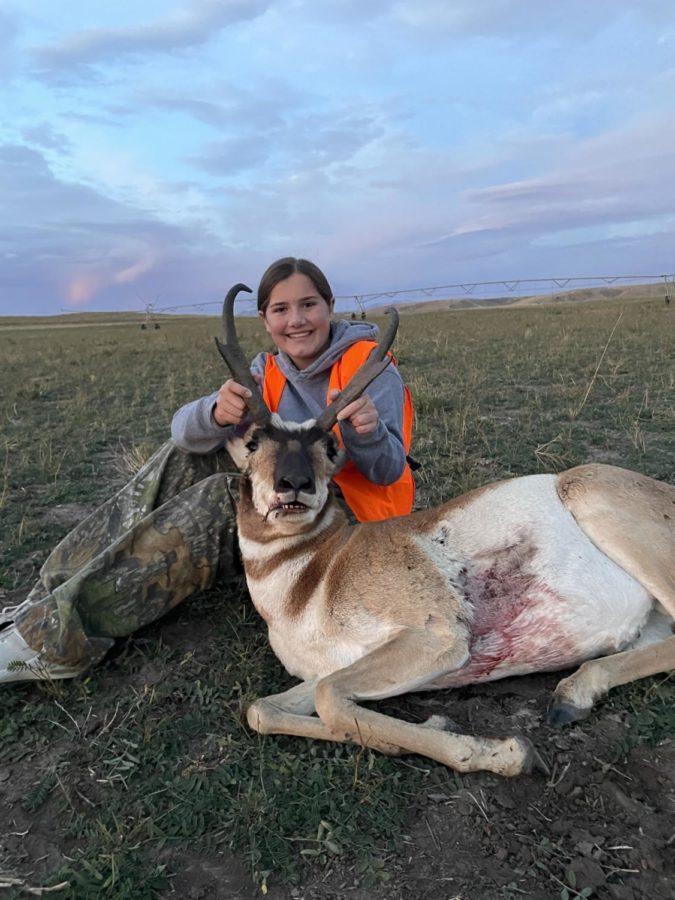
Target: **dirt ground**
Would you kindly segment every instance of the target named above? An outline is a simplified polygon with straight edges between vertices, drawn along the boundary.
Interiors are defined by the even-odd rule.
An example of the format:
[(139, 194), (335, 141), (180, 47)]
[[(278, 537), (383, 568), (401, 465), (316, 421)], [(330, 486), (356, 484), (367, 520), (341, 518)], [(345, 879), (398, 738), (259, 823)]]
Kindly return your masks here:
[[(463, 777), (454, 792), (444, 773), (434, 770), (440, 784), (420, 798), (409, 840), (401, 840), (397, 866), (409, 896), (428, 897), (442, 895), (467, 899), (522, 895), (542, 900), (567, 894), (620, 900), (675, 897), (671, 846), (675, 839), (675, 743), (670, 741), (654, 748), (642, 744), (616, 760), (617, 747), (626, 736), (627, 726), (621, 713), (605, 710), (585, 724), (557, 732), (542, 724), (547, 699), (557, 680), (555, 675), (505, 681), (466, 691), (456, 707), (462, 709), (460, 724), (468, 729), (498, 734), (501, 730), (528, 734), (547, 761), (551, 774), (508, 780), (485, 774)], [(404, 898), (405, 890), (380, 895)], [(432, 711), (438, 700), (429, 701)]]
[[(399, 763), (425, 772), (423, 789), (411, 804), (404, 828), (392, 848), (383, 849), (385, 864), (379, 877), (364, 880), (356, 865), (339, 860), (323, 868), (309, 863), (295, 886), (284, 885), (272, 875), (266, 895), (269, 900), (514, 900), (571, 900), (576, 897), (603, 900), (673, 900), (675, 896), (675, 738), (632, 746), (629, 711), (621, 697), (611, 696), (585, 721), (559, 731), (546, 725), (546, 703), (562, 673), (515, 678), (453, 691), (415, 694), (378, 704), (378, 709), (419, 722), (435, 714), (444, 715), (463, 732), (488, 735), (527, 734), (550, 770), (510, 780), (486, 773), (461, 776), (418, 757), (404, 757)], [(48, 744), (26, 764), (27, 749), (19, 747), (15, 756), (0, 762), (0, 900), (12, 900), (34, 893), (74, 850), (55, 832), (52, 815), (60, 798), (52, 797), (34, 812), (27, 811), (24, 800), (35, 782), (35, 770), (64, 752), (63, 746)], [(182, 849), (159, 852), (156, 863), (166, 865), (170, 886), (157, 893), (139, 885), (137, 896), (187, 900), (258, 900), (262, 895), (242, 860), (231, 852), (206, 853)], [(167, 646), (182, 653), (208, 646), (209, 624), (196, 618), (185, 622), (175, 612), (152, 627)], [(107, 673), (117, 694), (162, 680), (161, 666), (150, 661), (143, 671), (129, 674), (112, 666)], [(83, 509), (76, 504), (49, 514), (65, 516), (65, 524)], [(73, 804), (88, 799), (73, 785), (63, 786)], [(23, 592), (2, 593), (0, 606), (23, 600)], [(78, 893), (65, 889), (46, 896), (78, 898)], [(648, 712), (648, 687), (638, 698)]]
[(600, 900), (671, 900), (675, 895), (675, 867), (672, 862), (675, 834), (675, 741), (669, 740), (658, 746), (639, 745), (617, 759), (617, 750), (628, 733), (624, 714), (613, 709), (592, 717), (589, 721), (559, 732), (543, 724), (547, 698), (558, 680), (555, 674), (507, 680), (489, 685), (433, 695), (418, 694), (390, 709), (416, 716), (451, 711), (462, 730), (495, 734), (513, 732), (529, 735), (548, 763), (550, 776), (538, 774), (510, 780), (484, 773), (461, 777), (440, 768), (432, 769), (424, 791), (411, 809), (407, 833), (401, 835), (389, 864), (390, 879), (382, 886), (363, 888), (350, 872), (334, 870), (289, 895), (299, 900), (349, 898), (353, 900), (427, 900), (491, 900), (522, 897), (543, 900), (554, 898), (594, 897)]
[[(492, 900), (524, 897), (540, 900), (594, 896), (600, 900), (671, 900), (675, 895), (675, 868), (673, 864), (675, 779), (675, 741), (669, 740), (655, 746), (643, 744), (622, 753), (628, 733), (627, 714), (610, 701), (586, 722), (558, 732), (543, 724), (547, 699), (558, 678), (555, 674), (508, 680), (461, 691), (413, 695), (379, 707), (418, 720), (443, 711), (463, 730), (488, 734), (528, 733), (549, 766), (550, 775), (536, 774), (508, 781), (490, 774), (459, 775), (410, 756), (399, 763), (427, 770), (424, 788), (411, 805), (405, 828), (386, 857), (382, 878), (366, 884), (353, 865), (340, 862), (327, 868), (307, 866), (298, 885), (291, 887), (270, 879), (269, 900), (425, 900)], [(50, 816), (51, 800), (32, 815), (22, 804), (34, 775), (18, 755), (0, 766), (0, 871), (20, 871), (27, 885), (39, 885), (43, 876), (56, 870), (70, 849), (56, 838)], [(261, 896), (241, 860), (229, 853), (204, 854), (183, 850), (165, 853), (171, 885), (160, 894), (165, 898), (252, 900)], [(205, 638), (169, 622), (162, 625), (164, 640), (186, 647)], [(0, 879), (4, 897), (25, 896), (18, 884), (13, 887)], [(78, 802), (77, 785), (69, 787), (72, 802)], [(43, 752), (57, 755), (60, 748), (52, 745)], [(139, 897), (151, 896), (139, 886)]]

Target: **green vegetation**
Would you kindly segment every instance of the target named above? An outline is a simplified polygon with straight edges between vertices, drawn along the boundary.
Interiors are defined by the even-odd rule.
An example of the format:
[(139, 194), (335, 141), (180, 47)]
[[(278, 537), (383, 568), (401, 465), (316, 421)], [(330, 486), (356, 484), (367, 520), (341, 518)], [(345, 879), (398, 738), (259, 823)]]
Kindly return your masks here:
[[(60, 863), (49, 859), (42, 884), (70, 883), (58, 896), (132, 898), (160, 896), (168, 885), (175, 853), (235, 850), (263, 890), (269, 878), (294, 880), (313, 865), (349, 864), (364, 883), (387, 877), (382, 859), (407, 818), (409, 805), (434, 766), (414, 760), (391, 760), (355, 748), (286, 738), (261, 738), (246, 727), (242, 712), (253, 697), (291, 684), (268, 648), (262, 626), (247, 601), (244, 585), (240, 581), (191, 599), (166, 620), (121, 644), (100, 668), (73, 682), (7, 688), (0, 692), (0, 768), (10, 769), (24, 811), (47, 821), (64, 855)], [(555, 471), (585, 461), (619, 463), (675, 484), (675, 313), (657, 301), (428, 314), (403, 318), (396, 349), (400, 369), (412, 387), (417, 413), (414, 455), (424, 463), (418, 474), (418, 507), (430, 505), (495, 479), (539, 471)], [(0, 460), (0, 607), (29, 589), (48, 551), (86, 509), (105, 499), (168, 434), (171, 415), (179, 405), (220, 385), (225, 373), (212, 341), (220, 323), (215, 319), (164, 322), (160, 330), (141, 331), (138, 325), (3, 330)], [(614, 692), (613, 708), (627, 707), (636, 721), (631, 740), (657, 740), (672, 732), (672, 686), (660, 679)], [(249, 353), (265, 343), (257, 322), (241, 321), (243, 345)]]

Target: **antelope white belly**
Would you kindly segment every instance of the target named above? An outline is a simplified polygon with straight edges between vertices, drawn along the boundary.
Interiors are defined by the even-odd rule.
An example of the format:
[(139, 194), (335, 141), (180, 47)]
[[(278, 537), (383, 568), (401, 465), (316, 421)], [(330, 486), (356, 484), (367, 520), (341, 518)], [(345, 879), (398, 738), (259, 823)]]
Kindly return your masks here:
[[(562, 669), (588, 658), (620, 650), (634, 640), (645, 623), (654, 600), (640, 584), (595, 547), (557, 497), (554, 476), (541, 475), (502, 483), (439, 522), (433, 533), (420, 538), (418, 544), (434, 564), (444, 566), (450, 582), (460, 590), (473, 617), (470, 661), (461, 669), (434, 681), (429, 687), (454, 686), (529, 672)], [(462, 563), (461, 576), (457, 576), (457, 560)]]

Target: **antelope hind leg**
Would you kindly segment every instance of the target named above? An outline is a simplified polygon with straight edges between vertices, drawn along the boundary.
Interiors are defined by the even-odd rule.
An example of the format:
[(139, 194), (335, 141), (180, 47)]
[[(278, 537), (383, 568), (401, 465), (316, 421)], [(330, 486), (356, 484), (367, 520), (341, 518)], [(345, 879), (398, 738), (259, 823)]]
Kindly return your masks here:
[(317, 682), (314, 699), (317, 711), (334, 739), (351, 741), (389, 754), (407, 752), (429, 757), (460, 772), (491, 771), (504, 776), (514, 776), (539, 768), (546, 769), (530, 742), (520, 737), (501, 739), (475, 737), (447, 732), (430, 722), (423, 724), (410, 723), (359, 706), (356, 701), (381, 699), (399, 695), (424, 687), (441, 675), (457, 668), (466, 659), (466, 646), (455, 638), (453, 647), (447, 635), (436, 635), (423, 631), (408, 630), (350, 666), (337, 671)]
[(554, 725), (562, 725), (584, 718), (590, 711), (596, 701), (614, 687), (652, 675), (675, 669), (675, 636), (660, 642), (584, 662), (576, 672), (561, 681), (556, 688), (548, 716), (549, 722)]
[(584, 718), (597, 700), (613, 687), (675, 668), (675, 638), (668, 637), (675, 613), (675, 487), (634, 472), (603, 465), (586, 465), (561, 474), (558, 479), (558, 492), (563, 503), (596, 546), (634, 578), (659, 602), (669, 617), (657, 615), (666, 625), (656, 642), (649, 633), (649, 624), (635, 647), (613, 655), (585, 662), (574, 674), (559, 683), (554, 693), (548, 720), (553, 724), (558, 725)]

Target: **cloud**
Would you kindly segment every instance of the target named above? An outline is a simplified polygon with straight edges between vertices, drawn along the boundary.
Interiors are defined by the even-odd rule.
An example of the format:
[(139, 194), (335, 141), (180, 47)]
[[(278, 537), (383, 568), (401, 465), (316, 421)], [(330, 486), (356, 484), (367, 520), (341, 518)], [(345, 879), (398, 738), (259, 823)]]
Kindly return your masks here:
[(0, 9), (0, 75), (7, 77), (13, 72), (16, 59), (16, 42), (19, 31), (18, 23), (16, 15), (8, 11)]
[(253, 115), (248, 126), (238, 128), (235, 136), (206, 145), (201, 152), (188, 158), (192, 165), (212, 175), (227, 177), (268, 164), (267, 168), (279, 178), (297, 177), (314, 170), (329, 169), (336, 165), (343, 165), (380, 137), (385, 132), (377, 117), (366, 109), (356, 110), (348, 108), (323, 112), (286, 110), (274, 123), (266, 122), (262, 128), (256, 123), (257, 116)]
[(265, 141), (252, 133), (242, 136), (211, 143), (204, 147), (201, 153), (186, 158), (187, 161), (197, 168), (212, 175), (230, 177), (251, 169), (255, 169), (267, 161), (273, 151), (272, 147)]
[(102, 306), (139, 307), (138, 292), (165, 290), (171, 295), (196, 297), (203, 290), (221, 292), (223, 275), (217, 276), (220, 266), (234, 256), (205, 229), (193, 225), (188, 228), (162, 222), (146, 211), (111, 200), (91, 188), (62, 181), (55, 176), (40, 153), (22, 146), (4, 144), (0, 149), (0, 193), (6, 213), (4, 225), (0, 227), (0, 246), (2, 254), (2, 295), (11, 299), (15, 308), (55, 313), (61, 305), (96, 308)]
[(105, 286), (105, 281), (100, 275), (89, 272), (77, 272), (71, 277), (64, 290), (65, 300), (66, 306), (70, 308), (84, 306), (88, 305), (91, 301)]
[(148, 24), (113, 28), (91, 28), (74, 33), (57, 44), (32, 48), (32, 54), (38, 73), (48, 79), (53, 75), (60, 76), (64, 75), (92, 77), (91, 67), (113, 62), (122, 58), (127, 60), (144, 59), (153, 54), (166, 54), (191, 48), (207, 43), (224, 28), (262, 15), (272, 0), (193, 0), (182, 9), (171, 15)]
[(0, 191), (7, 214), (6, 221), (11, 221), (18, 227), (38, 227), (37, 222), (47, 226), (56, 221), (62, 221), (66, 215), (75, 222), (80, 216), (84, 220), (100, 217), (109, 221), (120, 215), (120, 209), (114, 202), (107, 200), (90, 188), (82, 185), (68, 185), (56, 179), (42, 154), (25, 146), (16, 144), (0, 145)]
[(241, 86), (231, 82), (218, 82), (192, 89), (189, 94), (155, 88), (135, 90), (130, 101), (123, 110), (125, 114), (144, 113), (148, 110), (183, 113), (215, 129), (223, 131), (249, 131), (258, 133), (283, 127), (287, 110), (299, 110), (312, 103), (319, 103), (319, 98), (306, 89), (301, 90), (282, 80), (267, 76), (258, 76), (254, 85)]
[(608, 28), (613, 22), (627, 15), (650, 19), (660, 23), (672, 21), (673, 14), (661, 0), (647, 0), (643, 4), (631, 0), (595, 0), (590, 4), (585, 0), (569, 0), (564, 4), (537, 4), (535, 8), (521, 0), (482, 0), (481, 4), (470, 0), (419, 0), (415, 4), (402, 0), (392, 3), (390, 13), (393, 19), (410, 30), (461, 37), (495, 37), (505, 39), (522, 39), (526, 35), (558, 39), (564, 36), (587, 38)]
[(113, 282), (117, 284), (126, 284), (135, 282), (141, 275), (152, 270), (157, 260), (157, 254), (148, 248), (144, 248), (144, 252), (135, 261), (113, 274)]
[(567, 148), (567, 152), (547, 172), (535, 177), (498, 183), (460, 192), (455, 215), (448, 218), (449, 229), (430, 234), (419, 245), (420, 255), (435, 259), (442, 254), (450, 267), (461, 260), (477, 271), (493, 271), (501, 264), (503, 273), (518, 275), (556, 271), (578, 272), (584, 269), (599, 273), (616, 269), (618, 259), (662, 271), (670, 265), (669, 254), (664, 252), (675, 230), (671, 190), (663, 187), (675, 183), (675, 125), (667, 118), (642, 119)]
[(33, 145), (46, 150), (53, 150), (59, 153), (65, 153), (69, 151), (72, 145), (69, 139), (59, 132), (50, 124), (46, 122), (44, 122), (31, 126), (23, 127), (21, 134), (25, 142), (29, 145)]
[(128, 246), (132, 243), (126, 238), (127, 247), (124, 259), (118, 262), (117, 258), (121, 253), (120, 248), (116, 248), (111, 258), (105, 261), (99, 260), (93, 265), (86, 266), (81, 263), (64, 273), (62, 292), (66, 307), (86, 307), (99, 296), (115, 285), (134, 285), (143, 274), (152, 271), (158, 260), (158, 254), (148, 245), (148, 241), (136, 242), (136, 246)]

